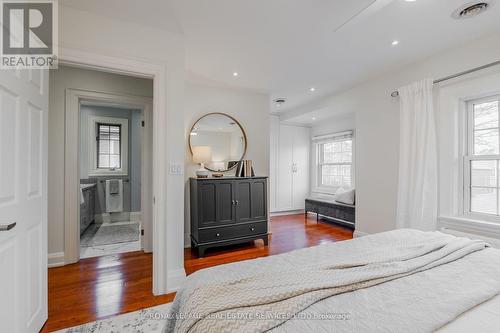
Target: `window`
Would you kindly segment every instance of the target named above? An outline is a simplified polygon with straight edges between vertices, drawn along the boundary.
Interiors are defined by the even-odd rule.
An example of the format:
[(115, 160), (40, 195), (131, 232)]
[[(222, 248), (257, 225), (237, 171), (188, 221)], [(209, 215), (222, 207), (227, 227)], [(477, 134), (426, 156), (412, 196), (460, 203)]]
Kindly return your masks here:
[(320, 191), (322, 189), (327, 192), (333, 192), (340, 187), (349, 188), (353, 187), (353, 133), (350, 131), (332, 135), (319, 137), (315, 138), (316, 143), (317, 161), (317, 187)]
[(500, 181), (499, 177), (500, 163), (499, 108), (500, 95), (489, 98), (469, 101), (467, 106), (468, 112), (468, 116), (467, 155), (465, 159), (464, 173), (465, 177), (465, 193), (466, 213), (471, 214), (485, 214), (493, 216), (500, 216)]
[(128, 137), (129, 133), (128, 128), (128, 118), (103, 117), (90, 115), (88, 119), (87, 139), (88, 145), (88, 169), (86, 170), (88, 177), (105, 176), (109, 175), (120, 176), (124, 176), (128, 175)]
[(120, 169), (121, 165), (121, 125), (117, 124), (111, 124), (97, 123), (97, 169), (109, 169), (111, 170)]

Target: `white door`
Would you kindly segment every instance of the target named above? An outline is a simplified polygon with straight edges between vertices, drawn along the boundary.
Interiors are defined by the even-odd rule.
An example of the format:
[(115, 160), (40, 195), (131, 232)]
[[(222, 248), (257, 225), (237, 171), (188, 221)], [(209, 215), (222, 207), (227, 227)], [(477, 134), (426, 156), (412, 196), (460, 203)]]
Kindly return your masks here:
[(310, 140), (310, 128), (297, 126), (294, 130), (293, 147), (293, 193), (292, 197), (293, 203), (293, 209), (296, 210), (304, 209), (305, 205), (305, 200), (309, 193), (309, 167), (310, 159), (309, 154)]
[(0, 70), (0, 247), (0, 332), (39, 332), (47, 318), (47, 144), (48, 112), (48, 70)]

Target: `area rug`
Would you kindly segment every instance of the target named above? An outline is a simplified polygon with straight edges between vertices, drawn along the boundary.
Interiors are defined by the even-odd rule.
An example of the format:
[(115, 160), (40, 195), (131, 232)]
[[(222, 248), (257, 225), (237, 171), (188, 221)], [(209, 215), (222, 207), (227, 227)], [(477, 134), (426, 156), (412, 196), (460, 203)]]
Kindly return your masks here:
[(81, 247), (87, 247), (119, 243), (139, 241), (139, 223), (123, 224), (116, 224), (110, 223), (101, 225), (92, 223), (82, 235), (80, 242)]
[(77, 326), (57, 331), (56, 333), (161, 333), (166, 324), (166, 317), (170, 309), (171, 303), (168, 303), (157, 306), (121, 315), (119, 315)]

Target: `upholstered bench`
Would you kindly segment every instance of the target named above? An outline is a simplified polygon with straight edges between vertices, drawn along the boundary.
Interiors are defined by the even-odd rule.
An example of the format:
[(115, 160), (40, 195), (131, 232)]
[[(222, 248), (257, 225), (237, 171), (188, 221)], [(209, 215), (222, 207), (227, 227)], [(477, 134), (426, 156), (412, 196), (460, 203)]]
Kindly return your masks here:
[(350, 205), (334, 201), (334, 200), (329, 201), (329, 200), (314, 198), (306, 198), (305, 201), (305, 214), (307, 215), (308, 212), (316, 213), (317, 219), (318, 221), (321, 215), (323, 217), (328, 221), (331, 221), (338, 224), (354, 229), (355, 225), (355, 205)]

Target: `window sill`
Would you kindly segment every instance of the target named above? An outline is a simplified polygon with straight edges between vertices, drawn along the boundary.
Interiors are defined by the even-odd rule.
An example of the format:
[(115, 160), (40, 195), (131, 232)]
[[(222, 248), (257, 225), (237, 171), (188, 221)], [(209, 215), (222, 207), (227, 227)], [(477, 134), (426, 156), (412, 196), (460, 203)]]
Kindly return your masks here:
[(442, 216), (438, 218), (438, 226), (455, 230), (467, 233), (470, 233), (500, 239), (500, 223), (498, 223), (487, 221), (470, 218), (471, 217), (461, 216), (454, 217), (452, 216)]
[(112, 176), (128, 176), (128, 172), (122, 170), (119, 170), (115, 171), (94, 171), (89, 173), (88, 176), (89, 177), (93, 177)]

